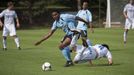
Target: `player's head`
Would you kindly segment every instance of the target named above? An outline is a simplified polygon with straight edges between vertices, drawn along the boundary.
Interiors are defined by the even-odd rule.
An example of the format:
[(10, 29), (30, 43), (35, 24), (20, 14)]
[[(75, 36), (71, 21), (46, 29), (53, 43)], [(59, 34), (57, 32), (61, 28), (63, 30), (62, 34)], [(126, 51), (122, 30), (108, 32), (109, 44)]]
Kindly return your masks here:
[(100, 44), (105, 47), (109, 50), (110, 50), (108, 45), (106, 44)]
[(83, 2), (82, 7), (84, 9), (88, 9), (88, 2)]
[(7, 3), (8, 9), (13, 9), (14, 7), (13, 1), (12, 3), (11, 1)]
[(133, 5), (134, 5), (134, 0), (129, 0), (129, 3)]
[(54, 20), (58, 20), (60, 16), (60, 12), (56, 10), (55, 9), (52, 13), (52, 16)]

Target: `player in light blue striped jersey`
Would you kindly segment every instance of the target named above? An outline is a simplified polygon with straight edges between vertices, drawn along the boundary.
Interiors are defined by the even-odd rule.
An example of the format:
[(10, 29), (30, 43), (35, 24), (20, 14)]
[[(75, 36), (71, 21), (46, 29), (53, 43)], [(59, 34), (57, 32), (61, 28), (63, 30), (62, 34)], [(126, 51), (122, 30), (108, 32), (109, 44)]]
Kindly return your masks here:
[(67, 62), (66, 61), (65, 67), (68, 67), (73, 65), (73, 63), (70, 56), (70, 50), (69, 46), (72, 39), (73, 34), (74, 33), (70, 31), (73, 29), (75, 29), (76, 24), (76, 20), (82, 21), (86, 23), (89, 23), (80, 18), (76, 16), (69, 14), (59, 14), (61, 13), (57, 11), (53, 11), (52, 14), (52, 16), (55, 21), (54, 21), (50, 31), (49, 31), (47, 35), (45, 35), (42, 39), (35, 43), (35, 45), (38, 45), (45, 40), (46, 40), (53, 35), (53, 34), (56, 30), (57, 28), (61, 28), (65, 33), (64, 39), (62, 40), (60, 45), (59, 46), (60, 51), (61, 50), (63, 55), (65, 58)]

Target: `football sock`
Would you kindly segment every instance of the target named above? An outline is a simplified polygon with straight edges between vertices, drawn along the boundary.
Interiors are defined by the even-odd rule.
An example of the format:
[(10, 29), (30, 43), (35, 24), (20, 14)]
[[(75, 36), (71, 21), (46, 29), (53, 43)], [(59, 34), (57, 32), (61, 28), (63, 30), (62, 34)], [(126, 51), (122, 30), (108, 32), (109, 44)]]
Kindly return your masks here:
[(71, 48), (75, 46), (77, 42), (79, 34), (75, 34), (72, 39), (70, 46)]
[(70, 50), (70, 48), (68, 47), (64, 47), (66, 48), (62, 49), (62, 53), (64, 57), (67, 61), (71, 61)]
[(88, 38), (86, 41), (88, 45), (88, 46), (92, 46), (92, 44), (90, 40)]
[(123, 34), (124, 38), (125, 43), (126, 42), (127, 36), (127, 32), (124, 32), (124, 36)]
[(20, 48), (19, 39), (17, 36), (14, 40), (18, 48), (19, 46)]
[(7, 45), (6, 40), (6, 39), (3, 39), (3, 48), (6, 48), (6, 43)]

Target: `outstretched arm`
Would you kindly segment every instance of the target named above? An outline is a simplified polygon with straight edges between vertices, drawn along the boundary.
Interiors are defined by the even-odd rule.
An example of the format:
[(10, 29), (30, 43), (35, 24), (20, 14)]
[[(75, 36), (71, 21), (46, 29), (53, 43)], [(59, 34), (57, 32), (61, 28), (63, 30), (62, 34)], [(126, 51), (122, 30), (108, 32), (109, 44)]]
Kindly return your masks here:
[(46, 35), (40, 40), (35, 43), (36, 46), (40, 44), (44, 41), (48, 39), (48, 38), (52, 36), (55, 31), (56, 30), (50, 30), (47, 35)]

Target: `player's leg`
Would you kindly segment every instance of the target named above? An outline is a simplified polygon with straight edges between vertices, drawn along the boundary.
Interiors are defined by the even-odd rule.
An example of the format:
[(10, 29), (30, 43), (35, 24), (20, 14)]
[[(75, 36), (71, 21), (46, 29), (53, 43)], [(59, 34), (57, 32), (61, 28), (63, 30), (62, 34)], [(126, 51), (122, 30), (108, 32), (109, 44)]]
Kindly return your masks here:
[(124, 44), (126, 44), (127, 40), (127, 35), (129, 30), (131, 26), (131, 22), (127, 19), (126, 18), (125, 28), (124, 32), (123, 37)]
[(76, 44), (79, 36), (79, 34), (74, 34), (74, 35), (70, 44), (71, 49), (72, 48), (75, 47)]
[(126, 44), (127, 40), (127, 35), (129, 30), (127, 29), (124, 30), (124, 36), (123, 34), (124, 40), (124, 44)]
[(11, 27), (10, 30), (10, 37), (11, 35), (14, 39), (16, 45), (19, 50), (21, 50), (20, 45), (19, 37), (16, 35), (16, 31), (15, 27)]
[(6, 41), (7, 37), (5, 36), (3, 36), (3, 50), (7, 50), (7, 42)]
[(21, 50), (20, 45), (19, 37), (17, 35), (13, 35), (14, 39), (15, 42), (18, 49)]
[(7, 42), (6, 39), (7, 41), (7, 36), (9, 32), (7, 28), (5, 26), (3, 29), (3, 35), (2, 33), (3, 39), (3, 50), (7, 50)]
[(69, 46), (71, 41), (71, 37), (70, 39), (71, 36), (65, 36), (63, 41), (60, 45), (59, 48), (62, 52), (63, 55), (67, 62), (66, 61), (65, 67), (69, 67), (69, 66), (73, 65), (70, 54), (70, 50)]
[(84, 47), (88, 47), (87, 40), (87, 31), (83, 30), (81, 30), (81, 36), (82, 42)]

